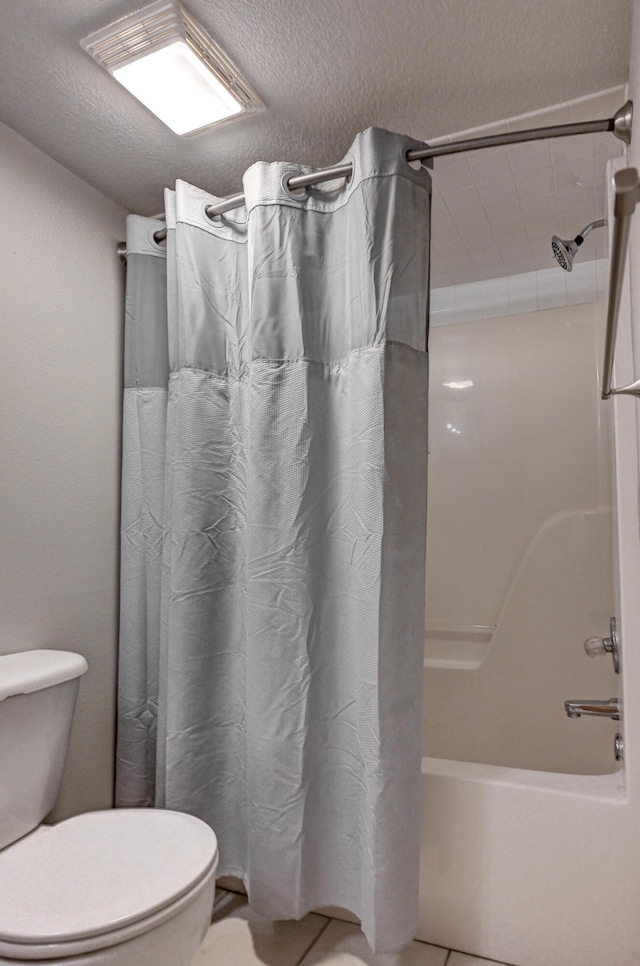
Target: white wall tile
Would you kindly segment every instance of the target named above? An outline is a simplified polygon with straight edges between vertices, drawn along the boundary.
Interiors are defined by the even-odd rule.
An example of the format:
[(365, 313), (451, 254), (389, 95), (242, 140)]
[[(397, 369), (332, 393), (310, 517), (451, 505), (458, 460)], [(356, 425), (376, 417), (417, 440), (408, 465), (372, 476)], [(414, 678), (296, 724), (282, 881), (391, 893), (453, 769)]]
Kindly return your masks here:
[(555, 166), (552, 170), (554, 174), (556, 190), (570, 185), (585, 186), (591, 189), (594, 183), (594, 158), (592, 154), (575, 159), (565, 164)]
[(604, 295), (608, 279), (608, 260), (576, 262), (571, 273), (564, 272), (556, 265), (533, 272), (513, 272), (509, 276), (499, 275), (489, 278), (485, 268), (482, 281), (462, 283), (433, 289), (431, 295), (431, 326), (438, 326), (531, 312), (573, 304), (592, 302)]
[(495, 181), (478, 184), (478, 191), (482, 202), (485, 207), (497, 204), (518, 204), (518, 193), (516, 190), (515, 180), (511, 177), (506, 177)]
[(429, 321), (430, 327), (434, 328), (454, 324), (458, 321), (455, 314), (455, 309), (449, 311), (433, 311), (431, 312)]
[(432, 207), (432, 231), (434, 242), (441, 243), (448, 241), (459, 240), (459, 236), (447, 208), (441, 195), (438, 191), (434, 191)]
[[(554, 265), (550, 251), (551, 234), (571, 238), (591, 221), (603, 217), (605, 193), (604, 177), (606, 161), (620, 153), (622, 147), (611, 134), (559, 138), (480, 150), (435, 161), (433, 211), (433, 247), (441, 262), (441, 266), (434, 265), (434, 280), (438, 286), (544, 270)], [(500, 128), (513, 130), (559, 123), (578, 117), (605, 117), (613, 104), (624, 99), (621, 87), (504, 122)], [(602, 232), (588, 238), (581, 253), (583, 262), (607, 257), (606, 234)], [(454, 140), (482, 136), (498, 126), (491, 125), (450, 136)], [(458, 246), (446, 251), (446, 245)]]
[[(537, 230), (529, 235), (530, 248), (533, 256), (547, 256), (551, 257), (551, 238), (557, 229), (557, 224), (553, 225), (549, 225), (544, 223), (536, 223)], [(528, 229), (533, 226), (527, 225)]]
[(508, 274), (505, 267), (505, 263), (499, 251), (496, 251), (495, 246), (482, 250), (472, 251), (470, 254), (471, 259), (477, 268), (482, 269), (496, 270), (500, 274)]
[(578, 304), (584, 304), (596, 301), (597, 299), (597, 290), (595, 287), (592, 289), (585, 289), (579, 288), (573, 291), (571, 291), (568, 286), (567, 295), (567, 305)]
[(548, 194), (556, 190), (556, 184), (553, 167), (549, 166), (548, 167), (517, 169), (515, 172), (515, 181), (518, 195), (520, 199), (529, 198), (534, 198), (540, 195)]
[(539, 294), (543, 292), (557, 292), (561, 291), (566, 292), (566, 283), (567, 273), (561, 269), (554, 261), (551, 266), (536, 272), (537, 284)]
[(532, 168), (549, 168), (552, 164), (552, 159), (548, 140), (540, 140), (510, 145), (508, 148), (509, 160), (514, 171)]
[(535, 273), (530, 272), (522, 274), (512, 275), (508, 279), (509, 301), (510, 314), (514, 314), (532, 312), (536, 311), (538, 307), (537, 296), (537, 281)]
[(557, 263), (554, 259), (550, 247), (546, 254), (534, 255), (534, 263), (537, 271), (554, 269), (554, 272), (558, 267)]
[(518, 258), (532, 258), (532, 252), (528, 238), (525, 237), (521, 240), (514, 240), (511, 244), (503, 245), (498, 245), (498, 249), (503, 259)]
[(559, 217), (556, 191), (533, 198), (526, 198), (521, 200), (521, 208), (525, 223), (536, 221), (540, 221), (544, 218), (555, 219), (556, 224)]
[(474, 185), (475, 181), (465, 155), (453, 155), (434, 159), (434, 167), (433, 180), (440, 191), (456, 190)]
[(523, 114), (508, 120), (508, 126), (510, 131), (524, 130), (529, 129), (567, 123), (569, 119), (569, 106), (568, 102), (562, 102), (537, 111)]
[(557, 196), (558, 208), (561, 220), (566, 217), (579, 219), (583, 218), (588, 221), (593, 219), (594, 207), (593, 187), (573, 184), (557, 189)]
[(604, 219), (606, 216), (606, 199), (604, 190), (600, 191), (594, 189), (594, 219)]
[(456, 321), (461, 322), (476, 321), (482, 319), (482, 282), (477, 282), (456, 286), (455, 291), (455, 307)]
[(556, 265), (554, 268), (546, 268), (540, 271), (536, 272), (538, 295), (538, 301), (539, 309), (558, 307), (566, 305), (567, 301), (566, 273)]
[(467, 156), (471, 170), (477, 184), (485, 183), (513, 176), (506, 146), (499, 146), (490, 149), (468, 152)]
[(479, 281), (485, 277), (484, 269), (477, 268), (470, 258), (468, 259), (461, 259), (451, 270), (451, 275), (455, 284), (461, 284), (468, 283), (472, 281)]
[(502, 277), (486, 281), (482, 283), (482, 306), (483, 318), (488, 318), (495, 317), (502, 314), (507, 314), (509, 305), (509, 295), (508, 278)]
[(459, 235), (462, 237), (469, 231), (487, 230), (490, 226), (485, 210), (481, 208), (477, 209), (459, 210), (452, 212), (452, 218), (458, 230)]
[(431, 290), (430, 297), (430, 303), (431, 313), (446, 311), (451, 311), (455, 309), (455, 286), (448, 286)]
[(452, 190), (445, 190), (442, 194), (443, 199), (446, 206), (452, 216), (457, 212), (461, 212), (465, 213), (476, 210), (483, 210), (483, 206), (476, 185)]
[(570, 122), (576, 122), (611, 117), (624, 102), (626, 97), (623, 85), (573, 100), (569, 104)]
[(538, 296), (538, 311), (542, 310), (567, 306), (567, 295), (565, 290), (564, 292), (550, 293), (540, 293)]
[(593, 140), (586, 136), (582, 135), (553, 138), (551, 141), (551, 154), (554, 165), (561, 165), (571, 161), (576, 158), (580, 158), (586, 155), (593, 155), (594, 145)]
[(607, 294), (609, 285), (609, 273), (610, 269), (608, 260), (602, 259), (598, 259), (596, 263), (596, 288), (599, 299)]
[(430, 282), (432, 287), (436, 290), (442, 287), (453, 284), (453, 281), (448, 271), (447, 271), (441, 266), (436, 266), (432, 260), (431, 271), (431, 277)]
[(464, 237), (463, 244), (467, 252), (471, 253), (482, 250), (485, 251), (491, 248), (495, 248), (496, 240), (491, 229), (489, 228), (479, 231), (467, 232)]
[(512, 203), (500, 203), (487, 206), (486, 210), (486, 214), (492, 226), (514, 225), (519, 227), (523, 225), (523, 216), (520, 205), (517, 201)]
[(518, 275), (527, 273), (532, 275), (531, 269), (532, 257), (530, 255), (526, 257), (518, 257), (510, 256), (503, 259), (505, 270), (503, 274), (507, 276)]

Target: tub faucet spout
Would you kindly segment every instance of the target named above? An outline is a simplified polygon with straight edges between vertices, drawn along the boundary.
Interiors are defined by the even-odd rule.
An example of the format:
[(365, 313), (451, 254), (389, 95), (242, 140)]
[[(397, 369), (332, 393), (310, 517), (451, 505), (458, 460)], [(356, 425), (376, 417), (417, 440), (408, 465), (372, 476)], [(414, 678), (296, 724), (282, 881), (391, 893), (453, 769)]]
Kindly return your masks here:
[(622, 703), (620, 699), (616, 698), (612, 698), (608, 700), (593, 700), (587, 699), (579, 700), (569, 700), (565, 701), (565, 710), (568, 717), (573, 718), (578, 718), (582, 716), (593, 716), (608, 717), (614, 720), (620, 720), (622, 716)]

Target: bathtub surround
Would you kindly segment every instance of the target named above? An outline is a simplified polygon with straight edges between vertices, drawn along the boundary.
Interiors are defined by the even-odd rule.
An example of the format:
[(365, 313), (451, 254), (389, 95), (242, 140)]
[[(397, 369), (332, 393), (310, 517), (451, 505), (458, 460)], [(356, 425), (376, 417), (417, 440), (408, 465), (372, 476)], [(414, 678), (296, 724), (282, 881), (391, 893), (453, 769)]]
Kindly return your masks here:
[(606, 303), (602, 301), (439, 327), (430, 331), (430, 439), (424, 725), (426, 753), (433, 757), (567, 773), (597, 774), (614, 771), (613, 742), (618, 723), (608, 720), (568, 720), (563, 700), (575, 696), (614, 696), (620, 683), (610, 660), (590, 660), (583, 650), (584, 639), (607, 631), (614, 608), (612, 545), (613, 526), (612, 409), (598, 393)]
[(0, 235), (1, 357), (3, 361), (0, 407), (3, 470), (0, 474), (0, 543), (2, 547), (0, 652), (57, 647), (81, 652), (91, 665), (78, 704), (64, 784), (55, 814), (57, 818), (112, 805), (117, 634), (117, 568), (119, 487), (123, 273), (112, 251), (124, 227), (125, 211), (4, 125), (0, 125), (0, 188), (4, 227)]
[[(423, 819), (420, 925), (416, 936), (437, 944), (465, 950), (488, 959), (525, 966), (557, 966), (558, 962), (577, 962), (590, 966), (614, 959), (619, 966), (637, 966), (640, 943), (637, 888), (640, 841), (639, 759), (640, 714), (637, 701), (637, 682), (640, 678), (640, 650), (636, 647), (640, 628), (640, 546), (638, 522), (638, 478), (637, 401), (626, 396), (611, 399), (614, 431), (615, 503), (613, 547), (614, 609), (623, 646), (623, 673), (616, 682), (616, 695), (623, 694), (626, 753), (623, 770), (606, 774), (574, 775), (432, 758), (424, 758), (424, 799), (431, 804)], [(633, 300), (637, 251), (631, 252), (631, 287), (627, 278), (622, 300), (614, 374), (614, 384), (624, 385), (634, 380), (633, 336), (637, 329)], [(636, 19), (634, 38), (635, 57), (640, 55), (640, 22)], [(556, 666), (547, 662), (550, 680), (555, 678)], [(593, 869), (598, 869), (598, 888), (593, 888)], [(438, 330), (453, 336), (457, 326)], [(594, 383), (600, 374), (594, 366), (591, 377)], [(581, 718), (573, 724), (592, 724)]]
[(401, 949), (414, 935), (418, 894), (420, 726), (426, 496), (428, 267), (430, 176), (403, 161), (409, 139), (372, 128), (357, 137), (347, 157), (355, 165), (352, 179), (293, 194), (285, 179), (305, 170), (290, 164), (255, 164), (244, 177), (247, 206), (216, 222), (204, 210), (217, 199), (181, 181), (166, 195), (167, 241), (166, 251), (153, 239), (160, 223), (134, 216), (128, 220), (122, 536), (120, 719), (118, 745), (118, 803), (185, 809), (209, 822), (220, 839), (220, 873), (243, 879), (253, 908), (271, 918), (298, 918), (318, 906), (341, 906), (360, 916), (370, 945), (380, 953)]

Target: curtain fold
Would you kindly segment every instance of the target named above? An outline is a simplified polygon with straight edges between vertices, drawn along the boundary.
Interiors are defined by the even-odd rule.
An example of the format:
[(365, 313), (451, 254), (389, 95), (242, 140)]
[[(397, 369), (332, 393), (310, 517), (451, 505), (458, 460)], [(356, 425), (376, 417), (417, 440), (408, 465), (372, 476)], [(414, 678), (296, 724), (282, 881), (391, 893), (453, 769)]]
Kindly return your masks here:
[(253, 164), (244, 177), (246, 206), (212, 221), (204, 211), (216, 198), (182, 181), (166, 193), (167, 249), (152, 240), (159, 222), (131, 215), (128, 219), (122, 529), (122, 598), (117, 791), (118, 805), (171, 807), (197, 815), (214, 827), (220, 843), (220, 874), (242, 878), (254, 909), (271, 918), (297, 918), (322, 905), (343, 906), (358, 915), (374, 951), (396, 951), (412, 939), (417, 913), (427, 440), (427, 337), (430, 177), (406, 164), (404, 153), (415, 142), (374, 128), (357, 137), (346, 158), (354, 164), (353, 178), (292, 194), (285, 179), (310, 169), (290, 164)]

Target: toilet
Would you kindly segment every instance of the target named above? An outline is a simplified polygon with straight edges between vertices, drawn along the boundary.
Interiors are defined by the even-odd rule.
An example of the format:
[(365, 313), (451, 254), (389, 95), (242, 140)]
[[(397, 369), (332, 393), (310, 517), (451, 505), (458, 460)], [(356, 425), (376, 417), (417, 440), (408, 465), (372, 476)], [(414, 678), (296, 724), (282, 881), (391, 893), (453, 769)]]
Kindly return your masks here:
[(190, 966), (209, 926), (213, 906), (218, 853), (216, 836), (206, 823), (188, 814), (156, 809), (116, 809), (86, 813), (48, 827), (40, 824), (55, 803), (59, 792), (79, 683), (88, 666), (81, 655), (51, 649), (0, 656), (0, 966), (32, 966), (49, 962), (58, 966)]

